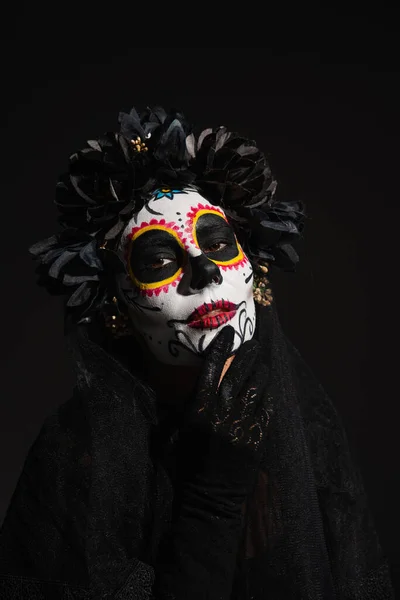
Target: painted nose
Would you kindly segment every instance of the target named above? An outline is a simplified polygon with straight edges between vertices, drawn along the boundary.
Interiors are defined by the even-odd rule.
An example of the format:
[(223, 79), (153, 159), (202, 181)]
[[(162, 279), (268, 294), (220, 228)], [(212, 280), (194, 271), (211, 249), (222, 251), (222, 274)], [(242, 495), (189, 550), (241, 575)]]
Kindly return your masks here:
[(210, 260), (203, 254), (198, 256), (189, 258), (192, 274), (190, 284), (191, 289), (196, 290), (201, 290), (211, 283), (215, 283), (219, 284), (222, 283), (222, 276), (219, 268), (215, 263)]

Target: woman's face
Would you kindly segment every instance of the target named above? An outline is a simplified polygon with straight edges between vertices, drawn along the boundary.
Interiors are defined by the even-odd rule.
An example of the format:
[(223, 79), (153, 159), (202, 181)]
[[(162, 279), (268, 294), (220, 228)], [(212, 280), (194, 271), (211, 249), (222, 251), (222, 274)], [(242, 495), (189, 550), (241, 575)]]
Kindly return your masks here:
[(212, 340), (226, 324), (232, 325), (235, 331), (234, 351), (244, 342), (252, 338), (255, 326), (255, 311), (252, 289), (253, 274), (251, 264), (239, 245), (222, 209), (212, 205), (196, 191), (188, 189), (182, 190), (170, 190), (160, 189), (155, 192), (151, 199), (130, 221), (124, 231), (119, 249), (127, 265), (128, 277), (121, 276), (120, 285), (126, 299), (133, 324), (157, 359), (164, 363), (180, 365), (196, 364)]

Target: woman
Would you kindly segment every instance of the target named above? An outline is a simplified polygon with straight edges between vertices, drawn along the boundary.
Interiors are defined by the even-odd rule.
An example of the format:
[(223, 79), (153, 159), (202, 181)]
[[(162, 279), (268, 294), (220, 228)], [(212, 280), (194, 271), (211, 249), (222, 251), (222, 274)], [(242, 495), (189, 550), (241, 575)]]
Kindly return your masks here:
[(47, 419), (28, 456), (2, 528), (0, 545), (2, 598), (187, 599), (384, 599), (393, 597), (387, 566), (373, 527), (359, 473), (352, 464), (344, 431), (331, 403), (281, 329), (266, 274), (270, 266), (291, 270), (299, 259), (291, 244), (302, 232), (304, 213), (301, 204), (278, 202), (269, 165), (255, 143), (221, 128), (205, 130), (196, 138), (182, 114), (157, 108), (120, 115), (121, 130), (91, 141), (70, 158), (69, 170), (58, 182), (56, 198), (62, 231), (29, 249), (39, 261), (39, 283), (53, 293), (66, 295), (65, 334), (77, 377), (73, 397)]

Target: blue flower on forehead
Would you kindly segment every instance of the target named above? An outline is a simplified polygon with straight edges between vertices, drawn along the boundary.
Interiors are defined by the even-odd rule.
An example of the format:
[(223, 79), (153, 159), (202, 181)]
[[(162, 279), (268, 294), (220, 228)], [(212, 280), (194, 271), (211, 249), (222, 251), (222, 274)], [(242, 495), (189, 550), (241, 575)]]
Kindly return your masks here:
[(175, 193), (176, 194), (186, 194), (187, 192), (182, 190), (166, 188), (160, 188), (154, 192), (154, 200), (157, 200), (162, 198), (165, 197), (169, 199), (173, 199)]

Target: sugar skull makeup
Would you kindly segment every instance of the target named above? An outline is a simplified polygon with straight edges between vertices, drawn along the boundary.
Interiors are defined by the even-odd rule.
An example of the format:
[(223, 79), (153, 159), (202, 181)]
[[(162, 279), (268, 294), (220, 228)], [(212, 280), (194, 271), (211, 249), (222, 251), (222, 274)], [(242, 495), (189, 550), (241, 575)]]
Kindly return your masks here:
[(255, 325), (255, 310), (252, 292), (252, 268), (221, 208), (211, 204), (197, 192), (191, 189), (179, 190), (160, 189), (156, 191), (151, 199), (129, 222), (122, 235), (119, 251), (127, 266), (128, 276), (120, 276), (120, 288), (126, 299), (133, 324), (143, 337), (152, 353), (162, 362), (179, 365), (195, 364), (212, 340), (228, 322), (235, 331), (234, 351), (244, 342), (252, 338)]

